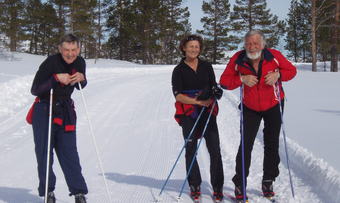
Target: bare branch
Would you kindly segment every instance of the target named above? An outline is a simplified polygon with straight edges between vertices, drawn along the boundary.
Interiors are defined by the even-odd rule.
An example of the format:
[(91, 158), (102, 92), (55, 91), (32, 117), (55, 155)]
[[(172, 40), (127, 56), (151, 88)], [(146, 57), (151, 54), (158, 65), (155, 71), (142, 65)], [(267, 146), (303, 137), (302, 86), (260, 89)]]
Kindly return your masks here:
[(334, 17), (336, 16), (334, 14), (333, 16), (329, 16), (321, 21), (320, 22), (316, 27), (316, 30), (318, 30), (320, 26), (322, 26), (323, 23), (333, 18)]
[(326, 1), (327, 0), (323, 0), (322, 3), (316, 10), (317, 15), (318, 15), (322, 12), (330, 7), (335, 6), (335, 2), (333, 2), (328, 5), (324, 6), (324, 5)]

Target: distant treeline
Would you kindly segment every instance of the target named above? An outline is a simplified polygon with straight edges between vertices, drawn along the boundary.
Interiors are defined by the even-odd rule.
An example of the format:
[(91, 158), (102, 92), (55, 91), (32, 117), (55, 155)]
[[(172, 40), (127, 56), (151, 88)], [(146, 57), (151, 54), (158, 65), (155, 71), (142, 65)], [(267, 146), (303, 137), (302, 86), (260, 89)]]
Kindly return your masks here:
[(340, 48), (339, 0), (291, 0), (291, 6), (286, 20), (280, 20), (268, 10), (266, 0), (237, 0), (232, 9), (229, 0), (205, 0), (202, 5), (203, 15), (201, 19), (203, 26), (202, 30), (193, 31), (189, 22), (190, 13), (187, 7), (182, 6), (184, 0), (43, 0), (0, 0), (0, 33), (2, 37), (1, 42), (12, 51), (23, 51), (34, 54), (49, 55), (56, 52), (59, 38), (67, 32), (73, 32), (80, 37), (82, 54), (86, 58), (108, 58), (125, 60), (147, 64), (172, 64), (178, 62), (180, 55), (178, 48), (180, 39), (190, 33), (200, 33), (204, 38), (204, 45), (203, 57), (212, 62), (217, 63), (225, 60), (225, 51), (235, 51), (242, 41), (242, 37), (248, 30), (255, 29), (261, 30), (265, 33), (268, 47), (276, 48), (282, 39), (285, 43), (285, 48), (293, 60), (303, 62), (312, 61), (313, 55), (312, 49), (315, 42), (316, 56), (320, 60), (330, 60), (332, 56), (338, 57)]

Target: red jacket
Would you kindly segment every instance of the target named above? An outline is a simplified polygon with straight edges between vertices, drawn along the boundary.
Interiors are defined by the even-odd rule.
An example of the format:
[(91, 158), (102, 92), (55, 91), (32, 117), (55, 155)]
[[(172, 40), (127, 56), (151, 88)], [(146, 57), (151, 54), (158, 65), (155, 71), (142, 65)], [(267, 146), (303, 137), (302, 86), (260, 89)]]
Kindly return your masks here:
[[(257, 74), (252, 66), (247, 63), (247, 59), (245, 50), (237, 52), (230, 60), (220, 79), (220, 85), (224, 88), (230, 90), (240, 87), (242, 83), (240, 79), (240, 75), (254, 75), (259, 78), (259, 82), (252, 87), (245, 85), (244, 86), (243, 104), (249, 108), (256, 111), (265, 111), (278, 104), (278, 99), (276, 95), (274, 86), (270, 86), (265, 84), (265, 80), (264, 76), (270, 72), (279, 71), (280, 73), (280, 81), (288, 81), (292, 79), (296, 74), (296, 67), (291, 64), (278, 50), (265, 48), (263, 51), (263, 58), (262, 67), (260, 61), (259, 69)], [(280, 89), (280, 95), (281, 99), (285, 98), (281, 83), (279, 83)]]

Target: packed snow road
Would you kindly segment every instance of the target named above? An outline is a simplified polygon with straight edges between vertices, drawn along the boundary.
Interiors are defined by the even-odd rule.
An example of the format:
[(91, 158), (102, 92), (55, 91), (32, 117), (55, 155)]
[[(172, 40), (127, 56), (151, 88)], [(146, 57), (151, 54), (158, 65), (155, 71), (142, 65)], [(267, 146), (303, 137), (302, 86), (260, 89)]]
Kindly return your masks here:
[[(165, 180), (183, 145), (181, 130), (173, 118), (174, 110), (174, 100), (171, 90), (171, 67), (159, 68), (129, 68), (101, 69), (93, 68), (88, 70), (88, 86), (83, 90), (87, 102), (89, 115), (92, 124), (99, 149), (99, 153), (102, 160), (113, 202), (151, 202), (155, 201)], [(14, 80), (24, 84), (17, 89), (28, 92), (26, 96), (28, 101), (24, 101), (22, 106), (11, 108), (17, 110), (10, 118), (1, 119), (0, 126), (0, 166), (2, 173), (0, 180), (0, 202), (20, 203), (25, 202), (42, 202), (37, 193), (37, 175), (31, 126), (27, 125), (24, 119), (33, 97), (27, 96), (33, 76), (24, 76)], [(219, 101), (220, 111), (218, 118), (225, 179), (224, 190), (226, 194), (233, 194), (233, 186), (231, 179), (234, 174), (235, 165), (234, 161), (239, 143), (239, 112), (237, 108), (239, 101), (237, 91), (225, 91), (223, 98)], [(94, 203), (109, 202), (101, 174), (91, 136), (89, 132), (85, 111), (79, 92), (75, 91), (73, 95), (78, 115), (77, 138), (79, 152), (84, 175), (89, 188), (88, 201)], [(326, 202), (323, 198), (304, 177), (308, 177), (302, 169), (293, 172), (293, 178), (296, 196), (294, 200), (291, 196), (288, 173), (285, 164), (286, 160), (281, 149), (281, 162), (280, 169), (281, 173), (274, 185), (278, 202)], [(248, 194), (251, 202), (266, 202), (260, 195), (260, 186), (262, 175), (263, 150), (260, 131), (254, 147), (252, 158), (252, 164), (248, 181)], [(180, 187), (185, 177), (184, 155), (182, 156), (161, 198), (163, 202), (176, 202)], [(202, 186), (202, 202), (212, 202), (211, 197), (212, 190), (209, 179), (209, 157), (204, 142), (199, 151), (198, 156), (203, 181)], [(73, 197), (69, 197), (66, 182), (55, 157), (54, 169), (57, 176), (56, 194), (57, 202), (74, 202)], [(187, 186), (182, 197), (182, 202), (190, 202)], [(216, 70), (217, 79), (222, 70)], [(227, 198), (224, 202), (231, 202)]]

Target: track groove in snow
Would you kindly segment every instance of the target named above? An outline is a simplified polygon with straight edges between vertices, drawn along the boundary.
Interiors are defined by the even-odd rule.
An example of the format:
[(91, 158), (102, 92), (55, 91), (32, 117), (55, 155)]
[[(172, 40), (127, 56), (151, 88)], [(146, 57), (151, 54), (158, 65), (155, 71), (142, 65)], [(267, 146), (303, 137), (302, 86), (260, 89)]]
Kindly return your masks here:
[[(89, 115), (92, 122), (99, 149), (99, 153), (102, 159), (109, 186), (114, 202), (151, 202), (155, 200), (175, 160), (183, 145), (181, 130), (173, 118), (174, 110), (174, 99), (172, 95), (170, 83), (172, 68), (112, 69), (92, 68), (88, 72), (89, 85), (83, 90), (88, 106)], [(11, 107), (14, 113), (6, 120), (0, 118), (0, 133), (2, 141), (0, 145), (0, 168), (15, 170), (15, 173), (8, 173), (0, 178), (0, 202), (37, 202), (41, 201), (36, 192), (37, 181), (36, 162), (34, 154), (33, 139), (31, 127), (25, 123), (24, 119), (32, 98), (25, 99), (20, 107)], [(233, 185), (230, 179), (234, 176), (235, 158), (239, 141), (239, 130), (238, 91), (225, 92), (223, 98), (219, 101), (220, 111), (218, 120), (225, 177), (224, 191), (232, 195)], [(84, 175), (90, 191), (87, 197), (89, 202), (107, 202), (105, 190), (92, 141), (88, 129), (83, 106), (79, 93), (76, 89), (73, 95), (76, 104), (78, 119), (78, 146)], [(303, 168), (304, 161), (295, 157), (303, 156), (300, 150), (291, 155), (294, 182), (297, 196), (296, 200), (291, 199), (289, 182), (284, 155), (281, 147), (281, 163), (280, 168), (281, 174), (275, 184), (279, 202), (327, 202), (314, 187), (315, 181), (310, 182), (305, 178), (311, 176), (308, 170)], [(264, 202), (259, 196), (262, 171), (263, 147), (261, 142), (262, 134), (260, 129), (254, 148), (252, 164), (250, 172), (248, 191), (252, 202)], [(163, 202), (176, 202), (176, 198), (185, 175), (184, 158), (183, 154), (162, 196)], [(210, 196), (212, 191), (209, 178), (209, 156), (203, 141), (198, 156), (203, 179), (202, 188), (204, 202), (212, 202)], [(54, 168), (57, 176), (56, 195), (59, 202), (74, 202), (73, 198), (68, 196), (68, 191), (56, 158)], [(25, 85), (18, 87), (17, 91), (26, 91), (25, 95), (29, 95), (30, 81), (33, 76), (25, 76), (12, 81), (26, 80)], [(183, 196), (183, 202), (191, 202), (186, 187)], [(292, 143), (288, 144), (294, 147), (289, 151), (300, 148)], [(336, 179), (333, 185), (338, 186)], [(303, 165), (298, 169), (297, 164)], [(222, 72), (218, 70), (217, 75)]]

